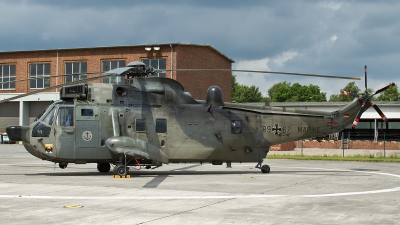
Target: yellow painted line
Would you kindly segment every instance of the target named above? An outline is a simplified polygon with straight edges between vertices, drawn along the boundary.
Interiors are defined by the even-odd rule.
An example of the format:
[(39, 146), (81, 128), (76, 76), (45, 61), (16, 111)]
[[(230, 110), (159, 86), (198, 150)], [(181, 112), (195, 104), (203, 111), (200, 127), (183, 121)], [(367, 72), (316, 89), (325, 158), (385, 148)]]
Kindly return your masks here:
[(65, 208), (69, 208), (73, 209), (78, 208), (83, 208), (83, 206), (79, 205), (67, 205), (63, 207)]

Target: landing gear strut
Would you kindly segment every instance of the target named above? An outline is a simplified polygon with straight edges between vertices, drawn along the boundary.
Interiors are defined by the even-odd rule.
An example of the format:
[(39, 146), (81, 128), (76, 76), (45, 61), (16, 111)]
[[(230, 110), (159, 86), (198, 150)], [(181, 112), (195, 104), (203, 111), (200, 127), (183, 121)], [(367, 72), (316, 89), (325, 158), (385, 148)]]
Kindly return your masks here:
[(260, 171), (263, 173), (270, 173), (270, 169), (269, 165), (265, 164), (261, 166), (261, 165), (263, 161), (264, 160), (260, 160), (256, 166), (254, 167), (262, 170)]

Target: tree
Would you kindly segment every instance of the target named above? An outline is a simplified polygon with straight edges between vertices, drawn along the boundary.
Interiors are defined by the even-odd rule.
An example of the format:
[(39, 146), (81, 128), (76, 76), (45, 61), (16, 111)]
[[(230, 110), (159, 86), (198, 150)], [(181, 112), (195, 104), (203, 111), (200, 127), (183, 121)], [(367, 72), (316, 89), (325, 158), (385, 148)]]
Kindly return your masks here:
[(236, 87), (238, 84), (236, 80), (236, 75), (232, 75), (231, 78), (231, 85), (232, 93), (233, 91)]
[(316, 85), (312, 85), (312, 84), (308, 86), (297, 83), (293, 84), (292, 86), (290, 82), (283, 81), (285, 82), (280, 82), (273, 85), (268, 91), (271, 103), (272, 102), (326, 102), (326, 93), (320, 91), (320, 88)]
[(271, 102), (285, 102), (285, 100), (289, 98), (289, 92), (291, 85), (291, 83), (289, 82), (283, 81), (285, 82), (280, 82), (275, 84), (269, 89), (268, 90), (268, 94)]
[(376, 99), (379, 101), (398, 101), (400, 94), (398, 91), (398, 90), (397, 86), (392, 86), (392, 87), (388, 89), (383, 92), (382, 91)]
[(236, 76), (232, 74), (232, 85), (231, 83), (232, 91), (232, 101), (235, 101), (240, 103), (243, 102), (261, 102), (265, 100), (265, 99), (262, 95), (262, 94), (259, 90), (259, 88), (253, 85), (251, 87), (243, 85), (238, 84), (236, 80)]

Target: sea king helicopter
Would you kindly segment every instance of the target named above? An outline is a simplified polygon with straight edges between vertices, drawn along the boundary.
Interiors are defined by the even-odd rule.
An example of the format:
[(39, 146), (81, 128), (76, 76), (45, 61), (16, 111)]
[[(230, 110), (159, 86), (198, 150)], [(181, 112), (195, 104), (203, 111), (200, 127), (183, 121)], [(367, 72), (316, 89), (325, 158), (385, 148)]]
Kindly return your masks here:
[[(7, 126), (6, 131), (12, 141), (21, 141), (28, 152), (41, 159), (58, 163), (60, 168), (66, 168), (69, 163), (81, 164), (96, 163), (98, 171), (105, 173), (110, 171), (112, 164), (114, 175), (125, 176), (129, 173), (129, 167), (157, 168), (163, 164), (188, 162), (209, 163), (216, 165), (226, 164), (231, 168), (231, 163), (252, 162), (264, 173), (270, 173), (270, 167), (263, 163), (272, 145), (310, 138), (325, 136), (342, 130), (351, 123), (355, 127), (363, 112), (372, 106), (384, 120), (388, 120), (380, 109), (370, 101), (373, 96), (391, 87), (393, 83), (377, 91), (371, 95), (366, 92), (360, 95), (343, 91), (342, 93), (356, 97), (353, 101), (341, 109), (332, 112), (292, 109), (282, 107), (260, 106), (223, 101), (223, 93), (219, 87), (211, 85), (205, 94), (205, 100), (197, 100), (187, 93), (179, 82), (171, 79), (151, 76), (157, 71), (141, 62), (131, 62), (125, 67), (115, 69), (104, 73), (100, 78), (121, 77), (121, 83), (86, 83), (75, 81), (69, 84), (63, 84), (60, 90), (60, 99), (53, 103), (30, 126)], [(309, 74), (300, 74), (279, 72), (251, 71), (255, 72), (351, 79), (357, 78)], [(39, 92), (36, 91), (0, 101), (0, 103)], [(242, 70), (235, 70), (239, 72), (247, 72)], [(95, 77), (86, 80), (99, 79)]]

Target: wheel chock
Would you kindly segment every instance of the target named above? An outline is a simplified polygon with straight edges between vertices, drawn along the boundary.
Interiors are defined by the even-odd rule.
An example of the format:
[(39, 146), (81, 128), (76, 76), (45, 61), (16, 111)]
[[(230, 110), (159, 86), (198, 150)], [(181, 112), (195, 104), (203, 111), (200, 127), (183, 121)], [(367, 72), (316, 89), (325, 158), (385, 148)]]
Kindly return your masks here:
[(130, 178), (130, 175), (122, 176), (118, 175), (114, 175), (114, 178)]

